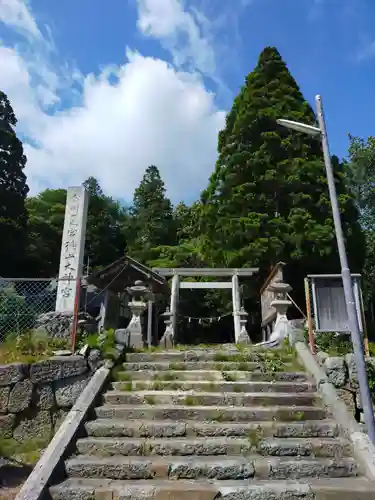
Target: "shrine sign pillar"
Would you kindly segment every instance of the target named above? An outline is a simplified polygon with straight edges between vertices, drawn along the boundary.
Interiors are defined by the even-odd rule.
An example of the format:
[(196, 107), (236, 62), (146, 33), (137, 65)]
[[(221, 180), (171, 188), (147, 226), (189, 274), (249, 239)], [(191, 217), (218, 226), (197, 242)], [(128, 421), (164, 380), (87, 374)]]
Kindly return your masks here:
[(82, 185), (77, 187), (68, 187), (67, 194), (63, 233), (61, 251), (57, 293), (55, 310), (58, 312), (69, 312), (73, 313), (75, 305), (78, 290), (77, 283), (82, 276), (83, 262), (87, 220), (88, 200), (88, 193)]

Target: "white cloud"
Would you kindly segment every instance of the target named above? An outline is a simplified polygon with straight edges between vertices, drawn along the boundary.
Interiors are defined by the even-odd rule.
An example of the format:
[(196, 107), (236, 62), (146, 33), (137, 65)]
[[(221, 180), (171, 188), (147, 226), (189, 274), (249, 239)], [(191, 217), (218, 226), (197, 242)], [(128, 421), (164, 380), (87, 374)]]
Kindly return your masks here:
[(146, 35), (159, 39), (165, 48), (171, 52), (174, 64), (179, 67), (187, 65), (190, 69), (197, 70), (206, 75), (214, 77), (216, 69), (215, 54), (211, 44), (210, 35), (207, 29), (208, 22), (203, 13), (194, 8), (189, 11), (185, 10), (181, 0), (137, 0), (139, 17), (138, 18), (138, 28)]
[[(9, 95), (19, 121), (19, 132), (29, 138), (24, 150), (28, 158), (27, 173), (32, 194), (46, 187), (60, 187), (80, 183), (89, 176), (96, 176), (106, 192), (118, 198), (130, 199), (148, 164), (157, 164), (167, 185), (169, 195), (175, 201), (195, 197), (206, 184), (216, 158), (217, 132), (224, 125), (225, 113), (216, 108), (213, 95), (207, 90), (198, 74), (193, 71), (184, 72), (175, 65), (128, 50), (126, 59), (122, 65), (107, 67), (98, 75), (83, 75), (76, 70), (69, 70), (67, 66), (58, 69), (51, 67), (42, 49), (21, 53), (17, 47), (0, 47), (1, 70), (0, 75), (0, 88)], [(79, 93), (76, 105), (51, 113), (51, 106), (59, 104), (61, 92), (72, 83), (76, 83)], [(175, 24), (170, 16), (159, 24), (149, 17), (147, 23), (141, 15), (145, 28), (152, 25), (153, 35), (163, 37)], [(204, 59), (197, 58), (198, 65), (205, 65)], [(24, 18), (34, 20), (31, 12)], [(3, 22), (5, 16), (0, 13)]]
[(15, 29), (24, 33), (39, 38), (43, 37), (28, 7), (27, 3), (23, 0), (0, 0), (0, 21)]
[(367, 39), (367, 42), (363, 42), (361, 45), (360, 49), (358, 50), (355, 58), (358, 62), (362, 62), (366, 60), (374, 58), (375, 54), (375, 40), (368, 41)]

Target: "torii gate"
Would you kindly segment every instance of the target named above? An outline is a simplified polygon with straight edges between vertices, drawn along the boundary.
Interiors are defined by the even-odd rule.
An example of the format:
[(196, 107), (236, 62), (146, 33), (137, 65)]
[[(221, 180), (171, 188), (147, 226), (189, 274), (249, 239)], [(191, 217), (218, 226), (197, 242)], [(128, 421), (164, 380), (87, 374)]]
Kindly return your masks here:
[[(256, 268), (166, 268), (153, 268), (153, 271), (164, 277), (172, 277), (170, 308), (172, 327), (174, 334), (176, 330), (177, 316), (179, 296), (179, 289), (232, 289), (232, 296), (234, 325), (235, 343), (239, 340), (241, 330), (240, 319), (241, 299), (240, 294), (239, 277), (250, 277), (260, 269)], [(227, 277), (231, 276), (231, 281), (225, 282), (202, 282), (180, 281), (181, 277), (206, 277)]]

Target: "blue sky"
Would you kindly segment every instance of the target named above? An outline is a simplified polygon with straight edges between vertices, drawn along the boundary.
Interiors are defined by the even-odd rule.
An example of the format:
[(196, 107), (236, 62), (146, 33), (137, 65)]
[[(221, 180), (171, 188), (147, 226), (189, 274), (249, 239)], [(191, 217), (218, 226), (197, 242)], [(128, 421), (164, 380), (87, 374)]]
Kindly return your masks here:
[(0, 0), (0, 53), (3, 69), (0, 78), (0, 86), (10, 97), (19, 120), (18, 130), (25, 143), (25, 150), (29, 160), (27, 170), (30, 185), (33, 193), (47, 187), (59, 187), (82, 182), (89, 174), (98, 177), (104, 189), (115, 197), (129, 200), (147, 165), (153, 163), (159, 166), (173, 201), (192, 201), (205, 186), (216, 159), (217, 131), (223, 126), (225, 115), (248, 72), (252, 70), (262, 49), (269, 44), (277, 47), (308, 100), (313, 104), (314, 94), (321, 93), (324, 100), (332, 153), (346, 156), (349, 133), (365, 137), (373, 134), (375, 65), (375, 2), (371, 0), (188, 0), (66, 0), (59, 2), (48, 0)]

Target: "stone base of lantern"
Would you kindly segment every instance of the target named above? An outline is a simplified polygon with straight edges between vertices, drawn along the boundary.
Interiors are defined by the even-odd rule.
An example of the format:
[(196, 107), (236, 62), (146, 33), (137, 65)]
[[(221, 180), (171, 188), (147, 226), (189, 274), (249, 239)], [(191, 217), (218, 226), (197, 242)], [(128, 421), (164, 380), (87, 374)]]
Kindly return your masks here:
[(237, 341), (238, 344), (252, 344), (251, 339), (250, 339), (248, 334), (246, 330), (241, 330), (240, 334)]
[(140, 349), (144, 348), (143, 336), (141, 331), (134, 331), (126, 329), (117, 329), (115, 335), (116, 343), (124, 346), (124, 348), (136, 349)]
[(166, 329), (160, 341), (160, 343), (159, 345), (167, 349), (173, 348), (174, 344), (174, 337), (172, 328), (168, 329)]

